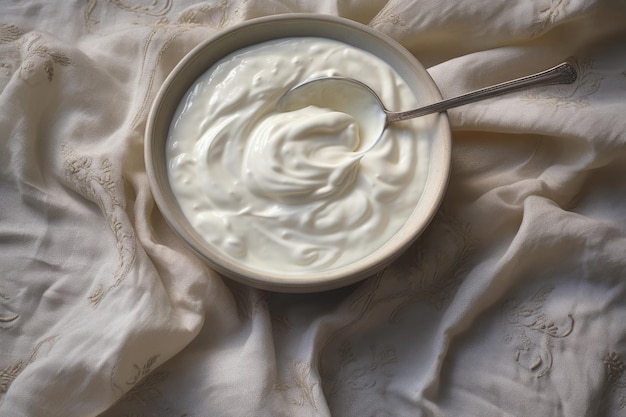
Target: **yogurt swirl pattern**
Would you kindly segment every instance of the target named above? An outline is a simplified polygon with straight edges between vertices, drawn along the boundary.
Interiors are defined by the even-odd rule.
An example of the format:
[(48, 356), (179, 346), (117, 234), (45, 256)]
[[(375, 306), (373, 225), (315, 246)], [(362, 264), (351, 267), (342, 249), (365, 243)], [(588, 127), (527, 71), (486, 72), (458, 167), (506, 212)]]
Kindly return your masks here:
[(346, 187), (352, 183), (358, 172), (359, 159), (353, 155), (359, 143), (358, 129), (353, 118), (344, 113), (332, 112), (315, 107), (308, 107), (303, 109), (269, 116), (258, 125), (252, 133), (247, 151), (244, 157), (245, 174), (244, 178), (251, 192), (263, 198), (273, 199), (280, 203), (291, 204), (313, 203), (343, 193)]
[(172, 189), (186, 218), (204, 239), (227, 256), (256, 271), (295, 275), (321, 271), (347, 265), (381, 247), (408, 219), (421, 193), (427, 168), (428, 134), (421, 133), (422, 120), (414, 120), (396, 124), (388, 129), (379, 145), (364, 155), (358, 153), (368, 121), (357, 111), (337, 111), (331, 102), (326, 106), (309, 106), (285, 112), (277, 106), (279, 98), (291, 87), (306, 79), (335, 74), (352, 76), (372, 85), (389, 107), (408, 108), (418, 103), (403, 81), (388, 65), (372, 55), (337, 41), (319, 38), (291, 38), (264, 43), (238, 52), (222, 60), (197, 80), (181, 102), (170, 129), (167, 145), (168, 173)]

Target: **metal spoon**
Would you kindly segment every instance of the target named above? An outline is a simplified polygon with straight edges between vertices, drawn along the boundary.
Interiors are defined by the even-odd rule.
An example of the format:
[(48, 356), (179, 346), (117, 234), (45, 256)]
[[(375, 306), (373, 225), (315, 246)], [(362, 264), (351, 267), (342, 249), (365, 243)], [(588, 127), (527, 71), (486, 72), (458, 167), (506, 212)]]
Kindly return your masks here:
[(360, 153), (364, 153), (371, 149), (378, 142), (389, 123), (405, 120), (443, 111), (452, 108), (511, 92), (534, 87), (559, 84), (571, 84), (577, 79), (577, 72), (570, 59), (569, 60), (552, 68), (530, 75), (477, 90), (415, 109), (401, 112), (395, 112), (387, 110), (378, 95), (367, 85), (355, 79), (338, 76), (333, 76), (314, 79), (298, 84), (286, 92), (279, 101), (279, 108), (286, 110), (295, 110), (311, 105), (322, 107), (327, 107), (350, 114), (358, 120), (366, 120), (368, 127), (360, 126), (368, 140), (362, 141), (370, 146), (362, 146)]

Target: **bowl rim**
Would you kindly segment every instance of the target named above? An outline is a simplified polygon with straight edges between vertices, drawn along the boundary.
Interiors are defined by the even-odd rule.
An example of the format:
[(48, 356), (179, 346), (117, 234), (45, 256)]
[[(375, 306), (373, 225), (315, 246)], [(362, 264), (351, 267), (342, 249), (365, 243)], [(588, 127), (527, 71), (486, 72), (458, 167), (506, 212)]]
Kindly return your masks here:
[[(368, 277), (387, 266), (408, 248), (423, 232), (438, 210), (447, 189), (451, 162), (451, 134), (449, 122), (445, 112), (439, 114), (437, 141), (441, 141), (439, 170), (436, 174), (440, 183), (422, 213), (408, 232), (404, 226), (379, 248), (359, 261), (326, 271), (298, 275), (265, 272), (246, 268), (216, 251), (211, 251), (208, 244), (197, 234), (189, 224), (182, 224), (180, 220), (182, 213), (174, 197), (174, 208), (171, 203), (173, 197), (168, 181), (163, 182), (162, 166), (159, 170), (158, 152), (156, 139), (160, 134), (156, 130), (164, 102), (181, 76), (197, 61), (208, 48), (242, 32), (274, 25), (292, 25), (301, 23), (343, 26), (348, 31), (372, 38), (384, 44), (409, 64), (412, 71), (416, 71), (428, 84), (429, 93), (438, 101), (442, 97), (438, 87), (430, 75), (413, 54), (389, 36), (361, 23), (336, 16), (311, 13), (287, 13), (256, 18), (236, 24), (209, 37), (190, 50), (172, 69), (157, 92), (148, 115), (144, 137), (144, 159), (151, 192), (158, 208), (169, 225), (183, 241), (213, 269), (230, 279), (261, 289), (280, 292), (318, 292), (346, 286)], [(239, 48), (235, 48), (206, 65), (205, 72), (216, 62)], [(379, 252), (383, 255), (366, 262), (362, 261)], [(432, 174), (430, 166), (424, 187), (428, 185)], [(414, 208), (405, 225), (416, 216)], [(336, 39), (321, 33), (317, 35), (309, 35)], [(187, 88), (194, 82), (194, 78), (187, 83)], [(247, 42), (248, 46), (262, 41)], [(167, 131), (160, 133), (167, 137)], [(178, 105), (180, 98), (173, 106)]]

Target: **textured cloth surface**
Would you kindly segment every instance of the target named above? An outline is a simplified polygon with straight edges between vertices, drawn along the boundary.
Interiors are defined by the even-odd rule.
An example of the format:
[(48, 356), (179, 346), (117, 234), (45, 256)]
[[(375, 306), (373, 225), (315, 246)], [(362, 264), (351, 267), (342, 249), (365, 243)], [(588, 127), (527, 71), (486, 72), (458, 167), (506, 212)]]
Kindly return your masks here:
[[(3, 0), (0, 4), (0, 416), (22, 417), (150, 416), (167, 417), (248, 416), (626, 416), (626, 4), (619, 0), (544, 0), (513, 2), (502, 0), (329, 1), (261, 0), (195, 2), (188, 0), (87, 0), (83, 1)], [(313, 12), (335, 15), (361, 22), (396, 39), (426, 66), (446, 97), (540, 70), (574, 56), (581, 74), (574, 85), (528, 90), (449, 111), (453, 134), (452, 174), (442, 207), (424, 235), (389, 268), (355, 285), (326, 293), (301, 295), (269, 293), (230, 282), (200, 263), (166, 224), (152, 198), (143, 160), (143, 136), (148, 110), (165, 77), (186, 53), (206, 38), (237, 23), (257, 17), (288, 12)]]

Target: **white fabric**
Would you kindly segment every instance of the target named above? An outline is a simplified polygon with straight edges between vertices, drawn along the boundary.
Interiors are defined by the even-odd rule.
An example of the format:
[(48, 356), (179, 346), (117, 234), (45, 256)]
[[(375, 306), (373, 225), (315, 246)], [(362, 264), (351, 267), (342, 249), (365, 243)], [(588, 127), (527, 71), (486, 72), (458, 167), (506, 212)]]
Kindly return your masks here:
[[(329, 1), (272, 1), (97, 0), (62, 2), (25, 0), (0, 3), (0, 416), (169, 416), (626, 416), (626, 4), (619, 0), (544, 0), (513, 2), (502, 0)], [(204, 39), (233, 24), (259, 16), (298, 11), (333, 14), (359, 21), (394, 37), (422, 61), (447, 96), (543, 69), (574, 55), (581, 71), (576, 85), (537, 89), (452, 110), (453, 142), (452, 174), (443, 206), (425, 234), (391, 267), (360, 284), (322, 294), (294, 295), (263, 292), (227, 281), (202, 264), (167, 226), (152, 199), (143, 163), (143, 132), (149, 106), (166, 75), (187, 52)]]

